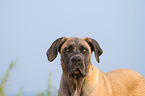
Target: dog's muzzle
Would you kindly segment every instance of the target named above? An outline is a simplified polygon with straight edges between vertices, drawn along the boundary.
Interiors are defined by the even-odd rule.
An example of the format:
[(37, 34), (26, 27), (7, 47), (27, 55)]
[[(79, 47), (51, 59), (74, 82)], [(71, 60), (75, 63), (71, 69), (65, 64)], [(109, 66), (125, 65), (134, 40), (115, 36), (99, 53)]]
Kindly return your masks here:
[(69, 76), (73, 76), (75, 78), (79, 78), (81, 75), (82, 77), (86, 76), (86, 67), (84, 61), (81, 56), (72, 56), (70, 59), (68, 67), (68, 70)]

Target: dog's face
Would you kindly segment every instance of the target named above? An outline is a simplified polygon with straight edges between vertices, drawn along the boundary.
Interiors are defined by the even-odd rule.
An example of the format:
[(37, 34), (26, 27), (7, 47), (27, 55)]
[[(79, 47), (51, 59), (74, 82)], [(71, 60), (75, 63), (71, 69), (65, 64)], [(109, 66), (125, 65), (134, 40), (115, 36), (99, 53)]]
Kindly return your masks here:
[(87, 68), (90, 63), (90, 60), (91, 54), (94, 50), (95, 56), (96, 58), (99, 63), (99, 57), (102, 53), (102, 50), (99, 45), (94, 39), (88, 38), (82, 39), (84, 38), (74, 37), (70, 38), (62, 37), (64, 38), (60, 38), (55, 41), (54, 42), (51, 46), (47, 52), (48, 59), (49, 61), (53, 61), (56, 57), (58, 52), (60, 52), (61, 56), (61, 61), (62, 67), (64, 72), (68, 74), (69, 77), (79, 78), (81, 75), (81, 77), (85, 77), (87, 74)]
[(70, 38), (66, 40), (62, 46), (60, 51), (61, 55), (61, 60), (63, 65), (61, 66), (64, 66), (69, 76), (71, 76), (77, 78), (80, 76), (84, 77), (85, 75), (86, 77), (87, 71), (87, 67), (90, 61), (91, 49), (89, 45), (84, 39), (76, 37), (72, 37), (74, 38)]

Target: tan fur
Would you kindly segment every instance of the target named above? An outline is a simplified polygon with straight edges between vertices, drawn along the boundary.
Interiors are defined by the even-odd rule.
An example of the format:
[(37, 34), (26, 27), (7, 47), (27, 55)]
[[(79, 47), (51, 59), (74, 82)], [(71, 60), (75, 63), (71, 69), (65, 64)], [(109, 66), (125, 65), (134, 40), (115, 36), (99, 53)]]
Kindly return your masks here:
[[(82, 95), (80, 96), (145, 96), (145, 80), (143, 76), (142, 76), (138, 73), (132, 70), (128, 69), (119, 69), (106, 73), (101, 72), (98, 68), (92, 65), (91, 65), (89, 69), (89, 71), (85, 79), (82, 90)], [(69, 96), (68, 93), (69, 93), (68, 82), (68, 76), (67, 76), (64, 74), (62, 74), (62, 76), (59, 91), (59, 95), (57, 96)]]
[[(70, 78), (69, 78), (63, 63), (61, 63), (63, 72), (61, 79), (59, 91), (58, 96), (145, 96), (145, 79), (143, 76), (136, 72), (132, 70), (128, 69), (120, 69), (114, 70), (110, 72), (106, 73), (104, 73), (98, 69), (98, 68), (91, 64), (91, 62), (90, 62), (88, 67), (87, 68), (87, 74), (84, 80), (81, 90), (81, 95), (72, 95), (77, 93), (74, 92), (73, 94), (70, 94), (70, 88), (68, 83), (69, 83)], [(61, 48), (61, 53), (62, 51), (62, 49), (67, 45), (67, 41), (74, 38), (68, 38), (66, 42), (65, 42)], [(85, 41), (81, 43), (86, 43), (89, 49), (90, 50), (89, 46)], [(91, 51), (90, 51), (89, 56), (91, 56)], [(82, 40), (84, 40), (83, 38)]]

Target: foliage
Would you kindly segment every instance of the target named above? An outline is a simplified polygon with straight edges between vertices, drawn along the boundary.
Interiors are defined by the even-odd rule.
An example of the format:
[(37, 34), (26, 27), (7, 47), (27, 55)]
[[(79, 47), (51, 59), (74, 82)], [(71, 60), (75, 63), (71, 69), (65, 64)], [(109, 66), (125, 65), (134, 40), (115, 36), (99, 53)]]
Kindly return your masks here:
[(0, 96), (6, 96), (5, 93), (5, 87), (9, 77), (10, 73), (12, 69), (16, 63), (15, 61), (12, 61), (6, 73), (2, 79), (0, 83), (1, 83), (0, 88)]
[(23, 87), (21, 88), (20, 89), (18, 93), (17, 96), (21, 96), (22, 94)]
[(51, 81), (52, 75), (50, 72), (48, 79), (48, 86), (46, 90), (46, 95), (45, 94), (45, 92), (43, 92), (37, 93), (37, 96), (47, 96), (52, 96), (52, 92), (57, 92), (56, 88), (55, 88), (51, 85)]
[[(12, 61), (6, 73), (3, 77), (1, 81), (0, 82), (0, 96), (6, 96), (5, 91), (6, 84), (10, 75), (10, 73), (12, 69), (16, 63), (15, 61)], [(37, 92), (36, 96), (52, 96), (52, 92), (56, 92), (55, 93), (57, 92), (56, 88), (54, 88), (51, 84), (51, 78), (52, 74), (50, 72), (48, 79), (48, 86), (46, 90), (46, 92)], [(22, 94), (23, 87), (21, 88), (20, 89), (17, 95), (17, 96), (21, 96), (23, 93)]]

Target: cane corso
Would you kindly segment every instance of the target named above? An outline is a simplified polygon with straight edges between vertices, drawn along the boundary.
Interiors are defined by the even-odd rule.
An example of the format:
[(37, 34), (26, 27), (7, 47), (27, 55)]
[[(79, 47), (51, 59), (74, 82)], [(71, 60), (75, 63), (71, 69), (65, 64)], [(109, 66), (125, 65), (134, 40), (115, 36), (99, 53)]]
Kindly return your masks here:
[(99, 45), (97, 41), (93, 39), (88, 37), (86, 38), (72, 37), (70, 38), (62, 37), (53, 42), (53, 43), (49, 49), (48, 48), (47, 55), (48, 59), (50, 62), (54, 60), (57, 56), (58, 52), (61, 54), (61, 64), (63, 73), (62, 74), (59, 90), (58, 96), (145, 96), (145, 79), (143, 76), (136, 72), (132, 70), (128, 69), (119, 69), (106, 73), (104, 73), (98, 69), (98, 68), (91, 64), (91, 60), (90, 62), (92, 52), (94, 52), (97, 62), (99, 62), (99, 57), (103, 52)]

